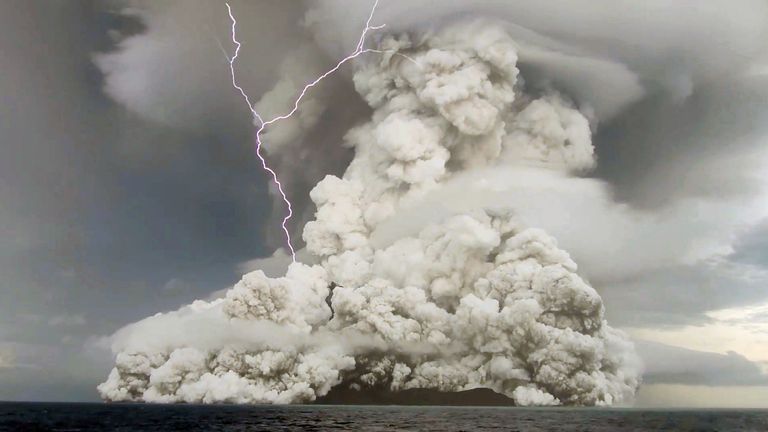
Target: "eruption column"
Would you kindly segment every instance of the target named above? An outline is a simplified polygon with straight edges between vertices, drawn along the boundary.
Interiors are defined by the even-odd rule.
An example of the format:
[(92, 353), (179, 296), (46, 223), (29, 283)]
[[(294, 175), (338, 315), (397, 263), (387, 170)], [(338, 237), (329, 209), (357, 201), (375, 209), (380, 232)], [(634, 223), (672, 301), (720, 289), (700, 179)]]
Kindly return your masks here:
[(287, 213), (283, 220), (281, 225), (286, 237), (286, 242), (291, 254), (293, 262), (296, 262), (296, 255), (287, 225), (288, 220), (293, 216), (292, 206), (275, 171), (269, 167), (261, 151), (262, 144), (261, 134), (267, 126), (290, 117), (298, 110), (299, 104), (309, 90), (328, 76), (334, 73), (345, 63), (367, 52), (379, 52), (381, 51), (363, 48), (368, 31), (382, 29), (386, 25), (371, 26), (372, 19), (379, 1), (375, 0), (355, 50), (350, 54), (342, 59), (332, 68), (304, 86), (299, 95), (294, 102), (293, 107), (289, 112), (266, 121), (257, 113), (247, 94), (242, 87), (237, 84), (234, 68), (234, 63), (238, 56), (241, 44), (236, 37), (236, 30), (237, 22), (228, 3), (226, 3), (230, 19), (232, 23), (231, 32), (232, 40), (236, 47), (235, 52), (232, 57), (228, 57), (233, 86), (241, 95), (247, 104), (255, 120), (260, 123), (256, 133), (256, 153), (262, 164), (263, 169), (269, 173), (277, 187), (280, 194), (287, 207)]
[[(601, 206), (608, 201), (603, 184), (571, 175), (592, 167), (595, 162), (590, 121), (563, 95), (555, 91), (527, 93), (518, 68), (518, 44), (503, 26), (469, 17), (420, 36), (415, 44), (407, 33), (386, 36), (379, 44), (395, 57), (403, 49), (418, 67), (401, 67), (407, 57), (360, 64), (354, 75), (355, 89), (371, 109), (369, 119), (346, 132), (343, 144), (355, 152), (342, 176), (327, 175), (309, 193), (317, 210), (302, 232), (314, 264), (293, 263), (282, 277), (268, 277), (261, 269), (247, 274), (222, 297), (147, 318), (118, 331), (112, 338), (116, 364), (98, 391), (106, 400), (175, 403), (321, 403), (334, 389), (390, 399), (408, 390), (455, 392), (481, 388), (501, 393), (519, 405), (608, 405), (632, 399), (641, 379), (640, 363), (629, 337), (606, 324), (604, 304), (597, 291), (579, 275), (577, 264), (545, 230), (527, 225), (571, 206), (576, 198)], [(365, 31), (354, 50), (342, 63), (364, 52)], [(260, 133), (268, 122), (254, 114), (254, 126)], [(478, 179), (506, 186), (499, 189)], [(306, 84), (305, 91), (322, 79)]]

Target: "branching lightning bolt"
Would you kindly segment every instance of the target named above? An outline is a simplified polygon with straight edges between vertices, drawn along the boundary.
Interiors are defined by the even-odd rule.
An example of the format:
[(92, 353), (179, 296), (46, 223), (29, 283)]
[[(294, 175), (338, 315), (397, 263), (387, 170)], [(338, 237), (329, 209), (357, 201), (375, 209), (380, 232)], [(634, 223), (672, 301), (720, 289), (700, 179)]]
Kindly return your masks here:
[[(294, 102), (293, 107), (288, 113), (280, 115), (266, 121), (259, 115), (245, 90), (237, 82), (234, 65), (239, 53), (241, 45), (236, 36), (237, 22), (228, 3), (226, 5), (231, 23), (231, 37), (235, 47), (235, 51), (232, 57), (228, 57), (232, 83), (233, 87), (238, 91), (249, 108), (254, 120), (258, 120), (259, 125), (256, 134), (256, 154), (260, 160), (264, 170), (270, 174), (287, 208), (287, 215), (283, 218), (281, 226), (285, 234), (287, 246), (291, 253), (292, 259), (296, 263), (296, 255), (288, 228), (287, 223), (293, 215), (292, 206), (275, 171), (269, 167), (265, 158), (262, 153), (262, 144), (261, 135), (267, 126), (288, 118), (295, 114), (301, 101), (308, 91), (337, 70), (347, 62), (367, 52), (382, 53), (386, 51), (364, 48), (366, 37), (370, 31), (382, 29), (385, 25), (372, 26), (371, 23), (379, 1), (375, 0), (354, 51), (342, 59), (332, 68), (304, 86), (302, 90)], [(410, 57), (397, 53), (405, 58), (416, 63)]]

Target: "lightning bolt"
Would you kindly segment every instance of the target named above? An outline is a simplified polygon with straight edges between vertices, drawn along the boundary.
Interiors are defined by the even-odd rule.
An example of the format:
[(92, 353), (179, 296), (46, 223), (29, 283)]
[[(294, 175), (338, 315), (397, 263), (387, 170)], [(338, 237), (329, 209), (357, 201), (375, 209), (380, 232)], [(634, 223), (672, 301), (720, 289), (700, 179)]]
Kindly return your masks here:
[[(335, 72), (343, 65), (349, 61), (365, 53), (382, 53), (386, 51), (364, 48), (366, 37), (370, 31), (382, 29), (385, 25), (372, 26), (371, 22), (380, 0), (374, 0), (374, 2), (354, 51), (339, 61), (335, 66), (304, 86), (302, 90), (294, 102), (293, 107), (288, 113), (280, 115), (266, 121), (259, 115), (245, 90), (238, 84), (235, 72), (235, 62), (238, 57), (241, 45), (237, 38), (237, 23), (229, 3), (225, 3), (231, 23), (231, 39), (235, 46), (235, 51), (232, 57), (228, 57), (231, 76), (232, 85), (240, 94), (252, 114), (254, 121), (258, 121), (258, 128), (256, 132), (256, 154), (261, 162), (263, 169), (270, 174), (287, 208), (287, 213), (282, 222), (281, 227), (285, 234), (287, 246), (291, 253), (293, 262), (296, 262), (296, 255), (288, 228), (287, 223), (293, 215), (292, 206), (275, 171), (269, 167), (265, 158), (262, 153), (262, 141), (261, 136), (266, 127), (280, 121), (288, 118), (295, 114), (299, 107), (300, 103), (310, 89), (317, 85), (324, 79)], [(403, 54), (395, 53), (415, 63), (413, 59)]]

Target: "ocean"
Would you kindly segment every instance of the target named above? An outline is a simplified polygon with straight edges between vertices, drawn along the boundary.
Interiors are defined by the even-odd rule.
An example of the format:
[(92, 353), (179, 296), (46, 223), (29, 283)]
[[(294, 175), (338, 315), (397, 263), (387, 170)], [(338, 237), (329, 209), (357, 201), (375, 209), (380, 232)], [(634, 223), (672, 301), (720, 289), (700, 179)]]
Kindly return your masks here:
[(596, 431), (600, 432), (641, 431), (768, 431), (768, 410), (672, 410), (483, 407), (383, 406), (306, 405), (284, 406), (184, 405), (53, 403), (9, 403), (0, 403), (0, 431), (38, 432), (43, 431), (71, 432), (78, 431), (238, 431), (423, 431)]

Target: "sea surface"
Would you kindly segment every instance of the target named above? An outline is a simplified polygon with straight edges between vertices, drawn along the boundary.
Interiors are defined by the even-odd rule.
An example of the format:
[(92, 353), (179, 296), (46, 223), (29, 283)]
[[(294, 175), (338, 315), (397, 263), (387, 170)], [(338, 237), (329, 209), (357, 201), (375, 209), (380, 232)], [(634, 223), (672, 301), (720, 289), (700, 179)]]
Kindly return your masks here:
[(48, 403), (0, 403), (0, 431), (67, 431), (277, 431), (555, 431), (764, 431), (768, 431), (768, 410), (678, 410), (529, 408), (494, 407), (369, 406), (310, 405), (300, 406), (232, 406)]

